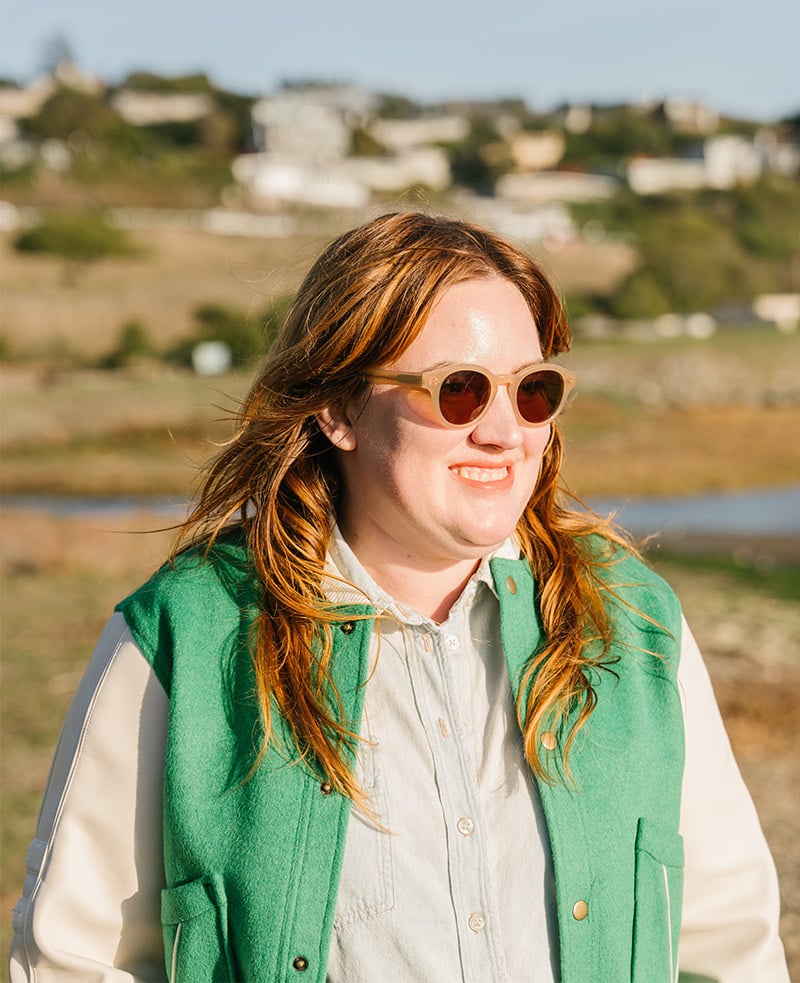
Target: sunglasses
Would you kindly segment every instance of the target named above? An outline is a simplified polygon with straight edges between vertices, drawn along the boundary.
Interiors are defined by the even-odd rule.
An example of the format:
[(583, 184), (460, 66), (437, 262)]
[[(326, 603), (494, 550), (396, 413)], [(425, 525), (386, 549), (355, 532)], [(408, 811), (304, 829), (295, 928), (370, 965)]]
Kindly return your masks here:
[(496, 375), (479, 366), (464, 364), (447, 365), (419, 374), (380, 369), (369, 370), (364, 375), (367, 380), (374, 383), (387, 383), (427, 391), (431, 398), (415, 404), (423, 416), (431, 416), (424, 408), (432, 409), (436, 421), (449, 428), (461, 428), (476, 425), (487, 412), (493, 401), (500, 385), (507, 385), (518, 422), (522, 425), (540, 426), (548, 423), (561, 412), (577, 380), (576, 374), (554, 364), (537, 363), (525, 367), (513, 374)]

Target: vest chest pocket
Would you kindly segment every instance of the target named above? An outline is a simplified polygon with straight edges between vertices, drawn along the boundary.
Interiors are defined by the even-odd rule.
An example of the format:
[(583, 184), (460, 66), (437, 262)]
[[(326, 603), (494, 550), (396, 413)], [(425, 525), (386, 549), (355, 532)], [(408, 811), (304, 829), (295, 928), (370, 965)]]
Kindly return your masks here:
[(680, 934), (683, 882), (683, 840), (678, 834), (664, 830), (645, 819), (640, 819), (637, 830), (635, 868), (635, 902), (631, 977), (632, 983), (678, 983), (678, 945)]
[(188, 883), (162, 891), (161, 915), (167, 973), (170, 983), (198, 983), (203, 980), (218, 983), (232, 983), (237, 979), (228, 937), (227, 903), (222, 877), (212, 874)]

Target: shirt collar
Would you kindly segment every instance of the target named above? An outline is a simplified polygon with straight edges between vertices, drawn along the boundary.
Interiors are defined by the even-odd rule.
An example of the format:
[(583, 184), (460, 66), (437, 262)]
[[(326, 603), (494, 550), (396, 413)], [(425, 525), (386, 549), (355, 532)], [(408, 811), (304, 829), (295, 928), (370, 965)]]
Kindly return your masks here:
[[(381, 588), (364, 568), (342, 535), (337, 523), (333, 522), (329, 543), (326, 567), (327, 575), (323, 583), (324, 593), (330, 602), (343, 604), (372, 603), (379, 616), (387, 615), (403, 623), (413, 625), (430, 623), (430, 619), (403, 605)], [(475, 572), (465, 586), (464, 590), (453, 606), (451, 612), (470, 603), (480, 584), (484, 584), (497, 597), (489, 562), (494, 558), (519, 559), (520, 550), (515, 538), (511, 537), (483, 558)]]

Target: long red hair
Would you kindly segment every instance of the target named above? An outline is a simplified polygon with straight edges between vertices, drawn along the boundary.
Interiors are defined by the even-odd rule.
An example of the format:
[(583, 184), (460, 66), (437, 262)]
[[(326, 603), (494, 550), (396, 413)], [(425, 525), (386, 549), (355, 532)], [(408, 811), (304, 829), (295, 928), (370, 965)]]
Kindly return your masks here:
[[(254, 629), (253, 660), (264, 729), (260, 758), (273, 736), (272, 713), (279, 712), (290, 726), (300, 755), (342, 793), (363, 802), (351, 765), (356, 738), (342, 712), (329, 672), (332, 649), (331, 624), (343, 618), (324, 598), (323, 581), (331, 521), (346, 495), (337, 467), (336, 452), (318, 428), (316, 413), (369, 393), (364, 371), (394, 361), (420, 333), (437, 299), (454, 283), (496, 274), (516, 285), (530, 306), (545, 359), (569, 349), (571, 336), (561, 299), (539, 266), (522, 250), (489, 231), (464, 222), (418, 213), (386, 214), (339, 237), (322, 253), (307, 275), (240, 412), (236, 432), (208, 468), (196, 506), (179, 532), (174, 549), (210, 542), (234, 522), (245, 527), (255, 571), (263, 587), (263, 601)], [(537, 733), (577, 710), (572, 737), (591, 712), (596, 700), (585, 669), (601, 662), (610, 642), (611, 631), (596, 571), (602, 560), (586, 541), (593, 532), (617, 539), (604, 522), (561, 504), (558, 488), (563, 446), (556, 421), (536, 488), (517, 526), (517, 537), (537, 580), (545, 641), (541, 650), (531, 654), (523, 704), (517, 707), (528, 761), (538, 775), (548, 777), (537, 753)], [(599, 655), (588, 658), (588, 645), (600, 639)]]

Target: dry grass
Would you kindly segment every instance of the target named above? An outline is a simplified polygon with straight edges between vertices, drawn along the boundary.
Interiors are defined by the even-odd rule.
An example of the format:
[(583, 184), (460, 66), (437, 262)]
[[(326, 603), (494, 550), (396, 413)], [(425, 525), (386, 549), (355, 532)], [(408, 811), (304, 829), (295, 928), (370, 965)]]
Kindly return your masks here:
[(570, 486), (583, 497), (604, 495), (621, 496), (676, 495), (705, 491), (757, 488), (797, 483), (800, 479), (800, 444), (791, 437), (800, 430), (800, 405), (770, 406), (716, 406), (694, 407), (688, 410), (620, 407), (598, 398), (589, 398), (574, 406), (565, 422), (567, 453), (564, 472)]
[[(249, 375), (233, 374), (210, 382), (176, 371), (55, 373), (20, 368), (0, 371), (3, 467), (0, 482), (3, 493), (186, 495), (196, 479), (198, 466), (214, 454), (215, 444), (231, 433), (230, 416), (249, 386)], [(564, 419), (567, 451), (565, 474), (571, 487), (582, 496), (672, 494), (723, 489), (740, 489), (787, 484), (800, 479), (800, 444), (790, 436), (800, 431), (800, 403), (696, 406), (686, 410), (616, 401), (588, 393), (579, 398)]]
[(0, 261), (3, 273), (3, 335), (11, 352), (60, 357), (65, 350), (83, 356), (98, 357), (113, 349), (121, 325), (134, 318), (142, 322), (156, 345), (165, 347), (192, 332), (192, 309), (208, 301), (232, 304), (246, 310), (259, 310), (276, 297), (293, 292), (318, 252), (323, 238), (316, 236), (296, 237), (288, 240), (225, 238), (179, 229), (158, 228), (133, 234), (146, 253), (143, 259), (106, 259), (86, 269), (75, 288), (65, 282), (63, 262), (54, 258), (16, 253), (10, 234), (0, 234)]
[[(57, 360), (68, 353), (82, 357), (98, 357), (113, 349), (120, 326), (131, 318), (140, 320), (158, 345), (164, 347), (192, 331), (192, 308), (207, 301), (224, 303), (259, 312), (273, 298), (292, 293), (332, 233), (300, 234), (284, 239), (222, 238), (191, 229), (159, 226), (134, 233), (134, 239), (144, 250), (143, 258), (103, 260), (86, 269), (74, 288), (65, 283), (65, 264), (56, 258), (16, 253), (12, 234), (0, 232), (0, 267), (3, 281), (2, 334), (11, 351)], [(564, 290), (583, 289), (602, 294), (631, 269), (636, 257), (627, 245), (574, 245), (557, 252), (541, 251), (541, 260)]]

